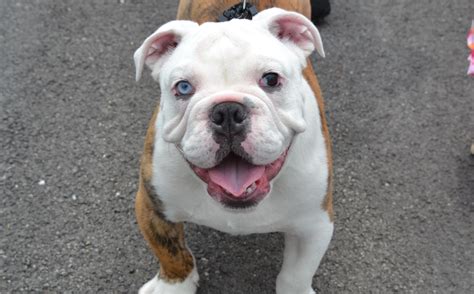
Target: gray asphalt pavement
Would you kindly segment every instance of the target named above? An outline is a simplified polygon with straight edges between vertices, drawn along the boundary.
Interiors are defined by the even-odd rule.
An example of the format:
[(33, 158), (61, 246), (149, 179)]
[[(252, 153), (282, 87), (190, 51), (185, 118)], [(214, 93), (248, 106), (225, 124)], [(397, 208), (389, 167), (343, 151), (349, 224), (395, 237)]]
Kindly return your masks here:
[[(161, 24), (174, 18), (178, 1), (25, 1), (1, 0), (0, 8), (0, 292), (113, 293), (134, 292), (156, 273), (157, 264), (138, 230), (133, 211), (134, 195), (137, 188), (139, 158), (147, 123), (159, 95), (159, 88), (147, 74), (140, 84), (135, 84), (132, 54), (142, 41)], [(474, 293), (474, 157), (469, 155), (469, 147), (474, 141), (474, 79), (466, 76), (467, 60), (466, 34), (474, 14), (474, 1), (386, 0), (349, 1), (334, 0), (332, 13), (320, 28), (327, 56), (324, 60), (316, 58), (315, 64), (325, 97), (334, 146), (336, 231), (329, 250), (314, 279), (314, 286), (323, 293)], [(199, 293), (274, 293), (274, 284), (282, 259), (282, 237), (277, 234), (235, 237), (190, 224), (187, 228), (187, 240), (196, 257), (201, 278)]]

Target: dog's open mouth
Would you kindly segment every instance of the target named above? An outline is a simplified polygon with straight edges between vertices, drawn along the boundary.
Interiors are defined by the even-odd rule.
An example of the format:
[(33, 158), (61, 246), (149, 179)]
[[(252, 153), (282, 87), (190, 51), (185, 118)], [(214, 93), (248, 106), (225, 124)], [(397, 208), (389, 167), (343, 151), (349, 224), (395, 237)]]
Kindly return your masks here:
[(208, 185), (207, 192), (217, 201), (230, 208), (248, 208), (256, 205), (270, 192), (270, 182), (280, 171), (286, 158), (288, 149), (277, 160), (267, 165), (255, 165), (249, 162), (232, 152), (217, 165), (208, 169), (199, 168), (190, 164), (193, 171)]

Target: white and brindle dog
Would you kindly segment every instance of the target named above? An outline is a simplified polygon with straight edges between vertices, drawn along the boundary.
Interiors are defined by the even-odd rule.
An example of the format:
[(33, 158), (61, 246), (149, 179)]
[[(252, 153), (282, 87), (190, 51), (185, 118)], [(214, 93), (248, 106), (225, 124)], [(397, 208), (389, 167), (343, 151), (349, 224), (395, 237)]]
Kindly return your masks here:
[[(134, 55), (137, 81), (146, 65), (151, 69), (153, 78), (160, 83), (161, 91), (160, 104), (150, 121), (141, 164), (140, 183), (136, 201), (136, 214), (141, 231), (160, 262), (159, 274), (140, 289), (140, 293), (169, 294), (190, 294), (196, 292), (199, 278), (194, 259), (184, 240), (183, 222), (191, 222), (233, 234), (283, 232), (285, 237), (284, 263), (276, 281), (277, 294), (313, 294), (312, 279), (329, 244), (333, 230), (330, 145), (319, 85), (307, 58), (315, 50), (324, 57), (320, 35), (315, 26), (304, 15), (277, 8), (260, 11), (252, 20), (233, 20), (221, 23), (179, 20), (166, 23), (148, 37)], [(193, 18), (193, 13), (181, 3), (182, 18)]]

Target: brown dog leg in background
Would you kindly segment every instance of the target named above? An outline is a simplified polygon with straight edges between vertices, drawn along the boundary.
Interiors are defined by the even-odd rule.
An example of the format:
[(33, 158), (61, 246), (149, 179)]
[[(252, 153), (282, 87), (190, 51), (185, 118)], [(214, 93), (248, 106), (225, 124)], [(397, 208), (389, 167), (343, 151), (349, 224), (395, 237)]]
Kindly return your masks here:
[[(242, 1), (234, 0), (224, 0), (220, 1), (206, 0), (181, 0), (178, 7), (177, 20), (191, 20), (199, 23), (208, 22), (215, 22), (224, 11)], [(309, 19), (311, 19), (311, 8), (310, 1), (302, 0), (257, 0), (253, 1), (248, 1), (260, 11), (274, 7), (278, 7), (286, 10), (299, 12), (304, 15)]]

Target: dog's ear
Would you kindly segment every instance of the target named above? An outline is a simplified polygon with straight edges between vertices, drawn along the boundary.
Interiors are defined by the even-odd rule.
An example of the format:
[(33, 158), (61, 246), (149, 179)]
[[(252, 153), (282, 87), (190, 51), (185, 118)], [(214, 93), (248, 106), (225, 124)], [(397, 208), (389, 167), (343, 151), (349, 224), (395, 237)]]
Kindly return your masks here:
[(182, 21), (172, 21), (167, 23), (162, 26), (146, 39), (140, 47), (134, 52), (134, 59), (136, 70), (136, 80), (138, 81), (140, 78), (145, 64), (152, 69), (157, 66), (161, 66), (168, 57), (170, 52), (176, 48), (184, 36), (198, 28), (198, 24), (194, 22), (181, 20)]
[(321, 56), (325, 58), (325, 55), (321, 39), (319, 32), (312, 22), (299, 13), (287, 11), (279, 8), (272, 8), (263, 11), (254, 16), (253, 20), (260, 22), (263, 27), (268, 30), (276, 37), (291, 48), (296, 48), (302, 51), (304, 58), (308, 56), (316, 49)]

